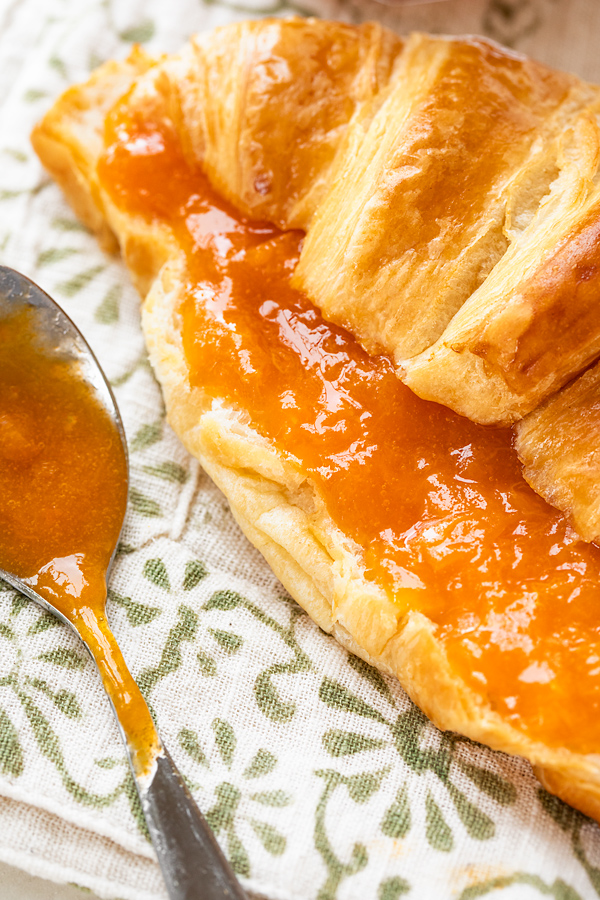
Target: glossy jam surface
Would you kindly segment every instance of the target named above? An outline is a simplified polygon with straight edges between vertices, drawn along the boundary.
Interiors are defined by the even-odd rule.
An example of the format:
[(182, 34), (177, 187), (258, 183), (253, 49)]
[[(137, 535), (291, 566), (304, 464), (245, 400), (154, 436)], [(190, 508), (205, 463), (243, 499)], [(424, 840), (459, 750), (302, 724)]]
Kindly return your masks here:
[(78, 376), (76, 364), (53, 353), (35, 332), (35, 312), (22, 306), (19, 311), (0, 317), (0, 568), (20, 578), (73, 623), (94, 654), (102, 676), (135, 752), (140, 771), (146, 771), (151, 761), (155, 739), (154, 728), (143, 699), (128, 672), (107, 624), (105, 612), (107, 568), (120, 531), (127, 503), (127, 465), (118, 430), (89, 387)]
[(438, 405), (420, 400), (396, 378), (387, 357), (369, 357), (348, 333), (325, 322), (309, 300), (289, 285), (303, 236), (246, 220), (216, 194), (200, 171), (189, 169), (168, 126), (130, 119), (125, 104), (114, 111), (107, 128), (108, 148), (98, 171), (104, 185), (121, 208), (169, 225), (188, 256), (188, 278), (182, 309), (183, 337), (191, 382), (249, 412), (254, 428), (300, 461), (322, 495), (333, 519), (362, 549), (367, 577), (391, 591), (402, 610), (417, 609), (430, 617), (457, 673), (509, 723), (535, 738), (583, 752), (597, 752), (600, 747), (600, 550), (578, 540), (561, 516), (530, 489), (523, 480), (509, 431), (484, 429)]
[(74, 363), (45, 350), (43, 340), (36, 338), (34, 312), (24, 308), (0, 321), (0, 566), (35, 586), (70, 619), (79, 610), (81, 596), (89, 595), (88, 603), (103, 603), (104, 575), (121, 528), (127, 497), (127, 471), (118, 430), (86, 384), (78, 378)]

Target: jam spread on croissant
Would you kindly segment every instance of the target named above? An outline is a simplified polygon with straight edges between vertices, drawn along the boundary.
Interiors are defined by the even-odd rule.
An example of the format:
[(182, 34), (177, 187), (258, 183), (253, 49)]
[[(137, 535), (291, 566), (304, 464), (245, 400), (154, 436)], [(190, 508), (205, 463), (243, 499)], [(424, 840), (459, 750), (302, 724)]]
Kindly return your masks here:
[(146, 706), (126, 667), (108, 626), (105, 613), (107, 567), (119, 536), (127, 502), (127, 463), (116, 426), (77, 371), (77, 363), (48, 351), (36, 331), (31, 309), (25, 308), (0, 319), (0, 547), (0, 568), (17, 576), (73, 623), (92, 651), (135, 753), (140, 772), (150, 768), (155, 750), (155, 730)]
[(183, 340), (191, 384), (248, 412), (254, 429), (297, 460), (319, 492), (334, 523), (359, 546), (367, 578), (387, 588), (402, 610), (418, 610), (430, 618), (456, 672), (508, 722), (535, 739), (581, 752), (597, 752), (600, 745), (600, 549), (580, 540), (560, 513), (545, 503), (523, 480), (509, 430), (481, 427), (439, 405), (419, 399), (399, 381), (387, 356), (370, 357), (349, 333), (325, 321), (308, 299), (289, 285), (304, 235), (248, 220), (216, 193), (202, 172), (189, 166), (170, 124), (134, 118), (122, 104), (107, 119), (107, 148), (98, 167), (102, 184), (119, 208), (169, 225), (187, 257), (187, 280), (181, 310)]

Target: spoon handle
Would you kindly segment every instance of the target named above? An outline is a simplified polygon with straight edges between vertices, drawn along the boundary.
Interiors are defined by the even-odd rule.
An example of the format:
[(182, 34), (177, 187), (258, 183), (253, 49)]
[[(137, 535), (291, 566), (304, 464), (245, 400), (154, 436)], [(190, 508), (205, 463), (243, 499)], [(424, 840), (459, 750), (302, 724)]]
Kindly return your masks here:
[(150, 836), (157, 855), (170, 900), (248, 900), (205, 819), (198, 808), (170, 756), (163, 746), (143, 696), (129, 671), (104, 616), (91, 615), (78, 621), (77, 629), (96, 663), (122, 733)]
[(170, 900), (248, 900), (223, 854), (207, 822), (200, 812), (166, 750), (157, 760), (155, 772), (146, 787), (138, 782), (138, 790), (145, 817), (166, 885)]

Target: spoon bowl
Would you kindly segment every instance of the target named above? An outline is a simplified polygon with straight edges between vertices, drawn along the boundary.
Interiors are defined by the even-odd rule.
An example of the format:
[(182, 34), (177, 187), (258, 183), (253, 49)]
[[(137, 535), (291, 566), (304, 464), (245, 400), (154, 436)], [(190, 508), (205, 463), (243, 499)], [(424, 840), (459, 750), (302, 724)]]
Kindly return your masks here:
[(0, 477), (0, 507), (4, 515), (0, 538), (0, 578), (58, 617), (78, 634), (95, 662), (123, 738), (149, 832), (171, 900), (245, 900), (245, 894), (162, 743), (145, 700), (129, 671), (105, 616), (107, 581), (125, 515), (129, 473), (125, 434), (115, 398), (95, 356), (75, 325), (49, 296), (24, 275), (0, 265)]
[[(18, 319), (15, 325), (21, 330), (26, 329), (34, 351), (63, 365), (73, 378), (85, 385), (93, 402), (105, 412), (110, 421), (119, 440), (125, 478), (128, 482), (129, 469), (126, 437), (121, 417), (111, 388), (93, 352), (73, 322), (51, 298), (29, 279), (12, 269), (0, 265), (0, 323)], [(28, 579), (0, 568), (0, 576), (15, 588), (50, 611), (68, 625), (74, 625), (68, 617), (28, 583)], [(116, 555), (116, 540), (106, 566), (105, 579)], [(118, 529), (120, 535), (125, 513), (124, 503)], [(3, 436), (0, 430), (0, 449)]]

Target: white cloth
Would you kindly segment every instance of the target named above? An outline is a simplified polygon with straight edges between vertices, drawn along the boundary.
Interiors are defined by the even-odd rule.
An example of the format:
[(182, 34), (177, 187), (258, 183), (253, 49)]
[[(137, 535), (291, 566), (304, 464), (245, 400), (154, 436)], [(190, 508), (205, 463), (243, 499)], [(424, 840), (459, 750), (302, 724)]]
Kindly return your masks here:
[[(0, 259), (38, 281), (81, 326), (115, 386), (131, 447), (132, 496), (120, 553), (112, 573), (110, 619), (128, 662), (154, 709), (163, 738), (248, 889), (271, 900), (395, 900), (404, 895), (422, 900), (471, 899), (492, 892), (508, 900), (547, 895), (559, 900), (596, 897), (600, 892), (600, 830), (582, 816), (542, 792), (526, 762), (443, 736), (419, 715), (398, 686), (351, 658), (293, 604), (232, 520), (226, 503), (165, 424), (161, 395), (148, 367), (139, 326), (138, 299), (119, 260), (104, 256), (91, 236), (79, 227), (57, 188), (41, 170), (27, 139), (32, 126), (59, 92), (106, 58), (124, 56), (132, 39), (142, 41), (152, 51), (175, 51), (190, 33), (251, 15), (306, 12), (356, 21), (375, 17), (401, 31), (483, 32), (554, 65), (599, 80), (600, 4), (595, 0), (461, 0), (391, 9), (366, 0), (266, 0), (202, 3), (198, 0), (0, 0)], [(160, 900), (166, 893), (150, 846), (143, 835), (122, 746), (98, 677), (74, 636), (31, 603), (4, 589), (0, 594), (0, 860), (49, 879), (80, 884), (109, 899)]]

